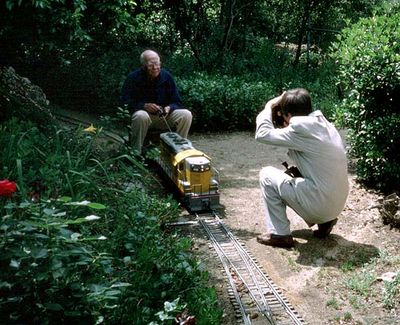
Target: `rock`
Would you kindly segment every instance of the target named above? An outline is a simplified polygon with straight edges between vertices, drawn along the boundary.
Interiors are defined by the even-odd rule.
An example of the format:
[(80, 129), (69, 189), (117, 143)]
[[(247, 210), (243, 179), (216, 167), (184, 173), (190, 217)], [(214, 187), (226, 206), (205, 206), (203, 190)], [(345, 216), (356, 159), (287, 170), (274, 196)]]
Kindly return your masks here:
[(383, 223), (386, 225), (390, 225), (391, 227), (398, 228), (400, 229), (400, 200), (396, 193), (393, 193), (385, 197), (380, 200), (379, 211), (382, 217)]
[(12, 67), (0, 67), (0, 121), (4, 121), (14, 117), (18, 118), (21, 120), (31, 120), (41, 126), (45, 126), (49, 123), (54, 122), (54, 117), (51, 112), (48, 100), (40, 87), (31, 83), (29, 79), (19, 76)]
[(386, 272), (377, 278), (377, 280), (385, 281), (390, 282), (394, 282), (396, 280), (398, 273), (396, 272)]

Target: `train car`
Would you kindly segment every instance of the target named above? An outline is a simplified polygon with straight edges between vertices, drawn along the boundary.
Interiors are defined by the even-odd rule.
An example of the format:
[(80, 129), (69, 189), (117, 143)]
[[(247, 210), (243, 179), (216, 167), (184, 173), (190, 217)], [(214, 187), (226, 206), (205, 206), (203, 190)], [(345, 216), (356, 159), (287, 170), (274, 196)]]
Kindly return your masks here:
[(219, 207), (218, 172), (212, 167), (210, 158), (204, 153), (194, 148), (191, 142), (187, 139), (174, 132), (160, 133), (160, 155), (158, 159), (158, 163), (168, 178), (172, 181), (179, 193), (185, 206), (191, 211), (198, 212), (213, 209)]

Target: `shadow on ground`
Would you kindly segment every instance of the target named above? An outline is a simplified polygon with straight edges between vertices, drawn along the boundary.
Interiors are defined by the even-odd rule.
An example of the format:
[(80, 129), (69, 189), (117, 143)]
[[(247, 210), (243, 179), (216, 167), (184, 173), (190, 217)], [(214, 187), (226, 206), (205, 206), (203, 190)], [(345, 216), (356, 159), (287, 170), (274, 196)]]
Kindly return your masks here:
[(296, 238), (301, 239), (301, 241), (297, 240), (295, 250), (299, 252), (299, 255), (296, 262), (303, 265), (320, 266), (327, 266), (341, 268), (351, 267), (352, 268), (358, 268), (370, 262), (379, 256), (379, 249), (373, 245), (363, 244), (347, 240), (343, 237), (335, 234), (332, 234), (328, 237), (324, 239), (315, 238), (313, 235), (312, 230), (308, 229), (296, 230), (291, 233)]

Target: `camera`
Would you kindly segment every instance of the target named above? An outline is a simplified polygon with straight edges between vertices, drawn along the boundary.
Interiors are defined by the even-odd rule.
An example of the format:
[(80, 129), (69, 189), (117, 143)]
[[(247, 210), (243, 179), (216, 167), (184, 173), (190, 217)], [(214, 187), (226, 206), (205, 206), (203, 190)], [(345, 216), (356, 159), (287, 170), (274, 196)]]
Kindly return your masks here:
[(272, 106), (272, 121), (274, 125), (275, 128), (283, 128), (284, 126), (284, 121), (285, 123), (283, 116), (282, 109), (279, 103), (276, 104)]
[(290, 168), (288, 164), (286, 161), (281, 164), (286, 168), (285, 173), (294, 178), (301, 177), (303, 177), (301, 173), (297, 167), (295, 166), (290, 166)]
[(166, 116), (167, 114), (166, 109), (165, 111), (165, 107), (161, 107), (161, 109), (160, 107), (157, 113), (160, 119), (161, 118), (162, 118)]

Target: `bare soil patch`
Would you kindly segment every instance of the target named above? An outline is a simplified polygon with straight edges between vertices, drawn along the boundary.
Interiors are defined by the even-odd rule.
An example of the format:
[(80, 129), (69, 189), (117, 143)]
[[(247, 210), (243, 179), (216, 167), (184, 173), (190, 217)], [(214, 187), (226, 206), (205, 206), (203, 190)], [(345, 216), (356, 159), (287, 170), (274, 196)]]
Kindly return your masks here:
[[(378, 280), (380, 276), (388, 272), (399, 272), (400, 268), (399, 242), (400, 232), (383, 224), (378, 210), (374, 207), (380, 195), (357, 184), (355, 176), (349, 173), (351, 190), (346, 207), (339, 217), (339, 221), (329, 238), (323, 240), (312, 237), (312, 229), (308, 228), (302, 219), (289, 209), (288, 213), (291, 223), (292, 231), (297, 243), (294, 249), (271, 248), (257, 243), (255, 237), (266, 230), (262, 203), (258, 180), (258, 174), (261, 168), (269, 165), (284, 168), (281, 163), (288, 160), (285, 149), (261, 144), (254, 141), (254, 134), (250, 132), (237, 132), (226, 134), (192, 134), (190, 138), (195, 147), (207, 153), (220, 173), (221, 202), (224, 207), (219, 212), (224, 221), (246, 246), (272, 280), (283, 290), (284, 294), (308, 324), (393, 324), (400, 323), (399, 299), (398, 284), (391, 296), (385, 292), (385, 282)], [(205, 240), (197, 236), (195, 248), (211, 274), (211, 281), (221, 296), (221, 302), (226, 312), (224, 324), (234, 324), (233, 311), (228, 301), (221, 271)]]

